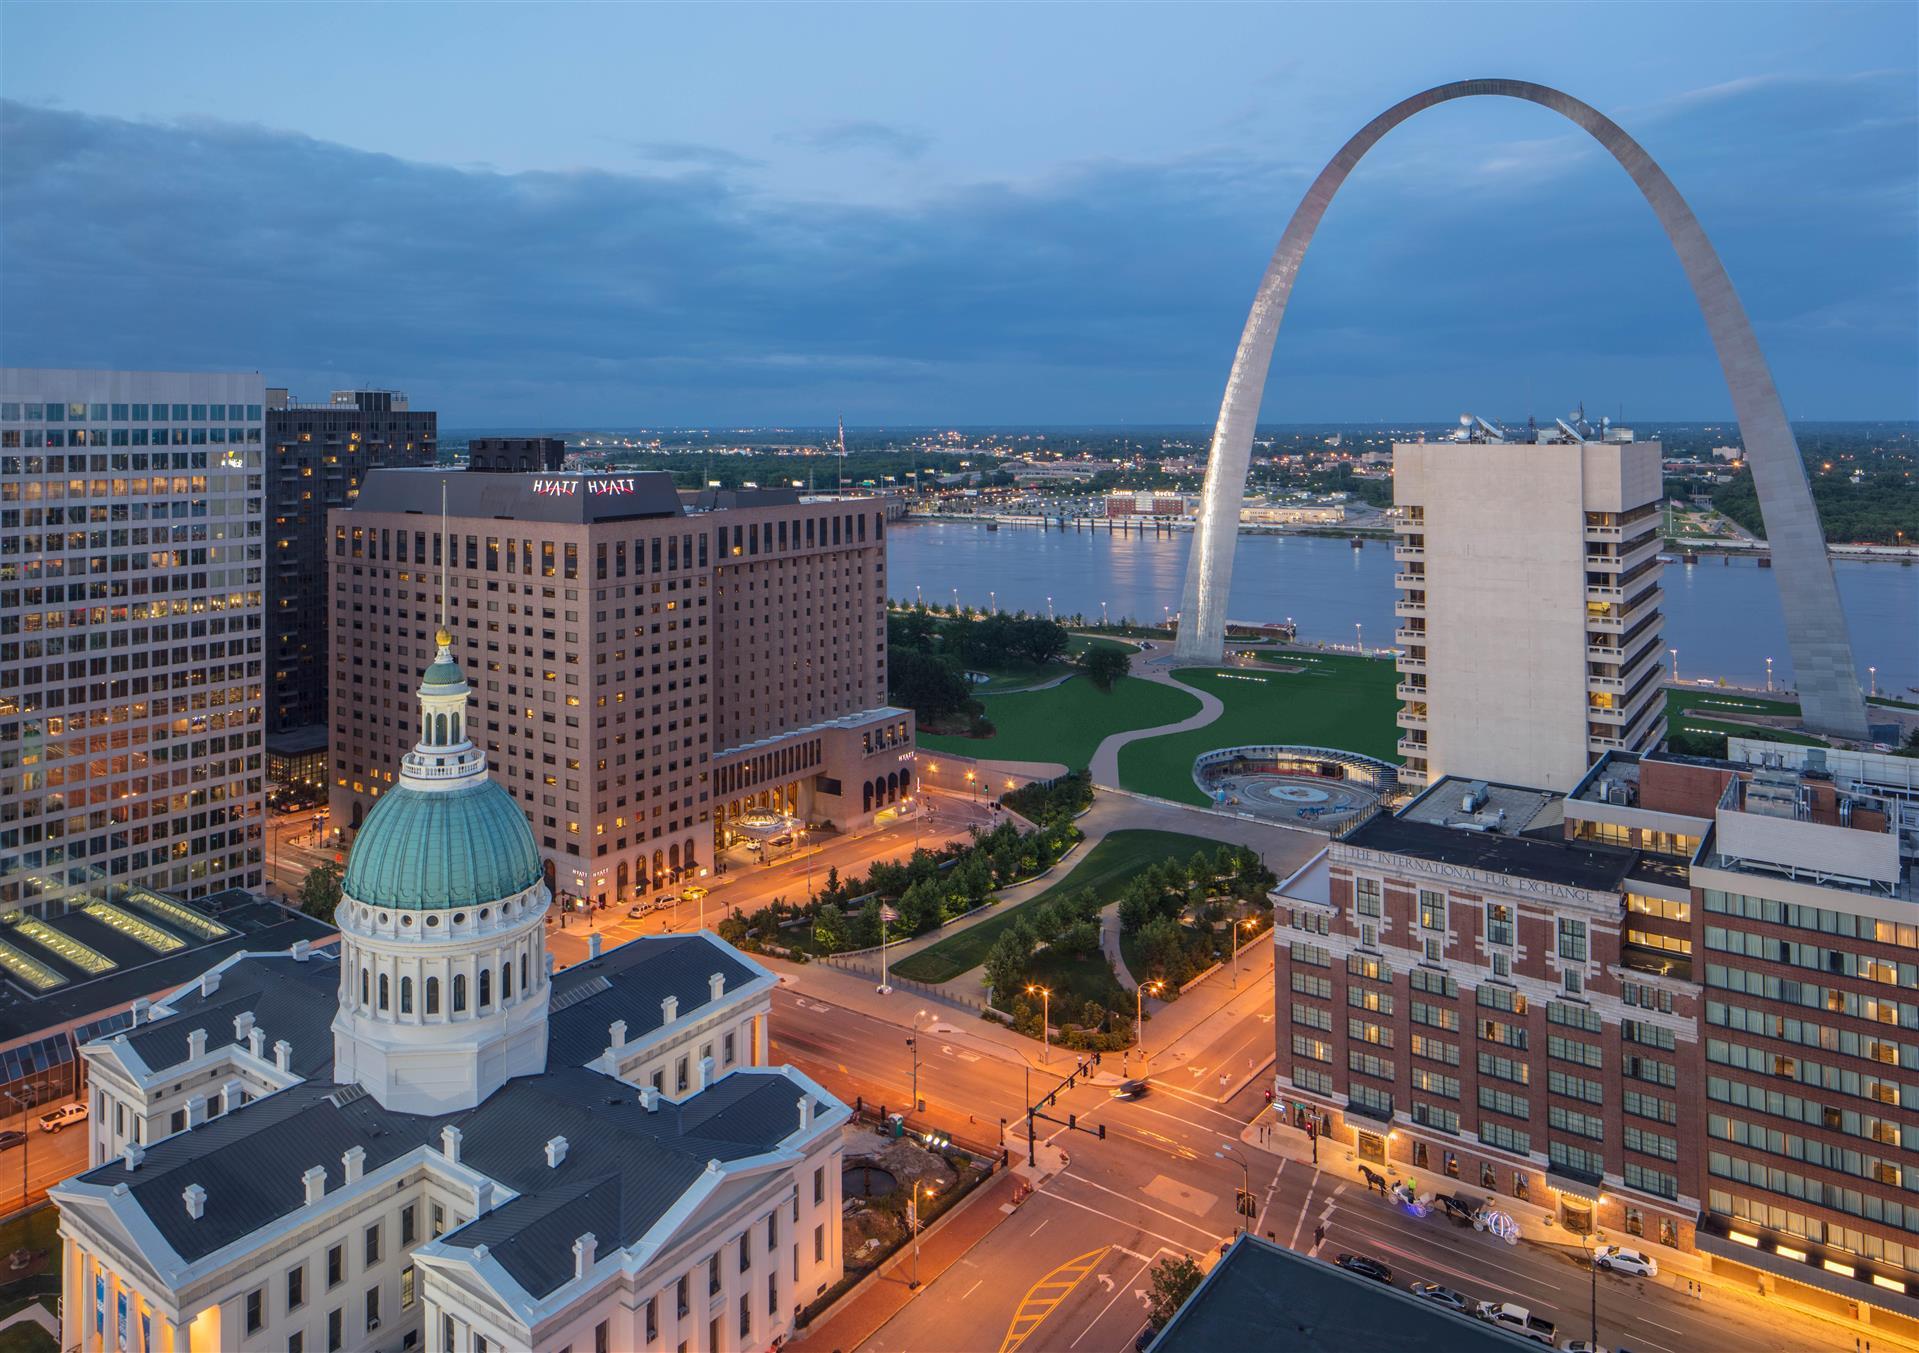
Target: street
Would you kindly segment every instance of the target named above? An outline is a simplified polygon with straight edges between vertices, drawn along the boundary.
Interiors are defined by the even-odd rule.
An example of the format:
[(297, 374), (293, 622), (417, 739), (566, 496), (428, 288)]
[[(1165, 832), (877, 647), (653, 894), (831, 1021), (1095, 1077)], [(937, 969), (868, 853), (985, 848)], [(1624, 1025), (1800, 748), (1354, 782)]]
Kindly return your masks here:
[[(1558, 1322), (1560, 1337), (1587, 1337), (1593, 1285), (1583, 1250), (1528, 1241), (1512, 1246), (1436, 1215), (1419, 1219), (1365, 1189), (1348, 1146), (1323, 1141), (1317, 1169), (1307, 1160), (1304, 1136), (1286, 1125), (1269, 1128), (1283, 1154), (1241, 1140), (1266, 1110), (1266, 1062), (1271, 1057), (1270, 969), (1178, 1047), (1152, 1054), (1152, 1090), (1139, 1102), (1113, 1100), (1108, 1085), (1084, 1085), (1061, 1095), (1051, 1115), (1108, 1131), (1105, 1139), (1042, 1122), (1039, 1165), (1059, 1167), (973, 1248), (860, 1347), (873, 1353), (1014, 1349), (1122, 1353), (1145, 1325), (1146, 1268), (1163, 1253), (1208, 1255), (1247, 1221), (1234, 1213), (1238, 1189), (1251, 1188), (1256, 1232), (1329, 1260), (1343, 1250), (1366, 1253), (1392, 1266), (1395, 1287), (1424, 1279), (1453, 1287), (1473, 1299), (1513, 1299)], [(1598, 1274), (1598, 1334), (1603, 1346), (1666, 1353), (1738, 1348), (1766, 1353), (1854, 1349), (1851, 1331), (1718, 1286), (1694, 1296), (1677, 1264), (1653, 1280)], [(967, 1020), (942, 1005), (921, 1023), (918, 1081), (926, 1112), (912, 1118), (969, 1144), (990, 1146), (1005, 1118), (1016, 1158), (1023, 1158), (1022, 1098), (1029, 1073), (1035, 1095), (1050, 1089), (1073, 1063), (1058, 1049), (1043, 1072), (1036, 1047), (1026, 1063), (974, 1035)], [(906, 1040), (919, 1003), (902, 1003), (896, 1024), (811, 995), (778, 991), (773, 1010), (773, 1057), (796, 1065), (839, 1095), (897, 1109), (910, 1100), (914, 1058)], [(1221, 1074), (1228, 1075), (1230, 1094), (1219, 1100)], [(1118, 1073), (1109, 1054), (1099, 1071)]]
[[(85, 1124), (78, 1124), (58, 1133), (44, 1133), (35, 1121), (40, 1113), (59, 1106), (55, 1101), (37, 1109), (27, 1116), (24, 1127), (28, 1140), (23, 1144), (0, 1150), (0, 1215), (8, 1214), (44, 1197), (47, 1188), (86, 1168), (88, 1135)], [(21, 1117), (16, 1113), (0, 1119), (0, 1129), (21, 1129)], [(25, 1185), (23, 1193), (23, 1164)]]

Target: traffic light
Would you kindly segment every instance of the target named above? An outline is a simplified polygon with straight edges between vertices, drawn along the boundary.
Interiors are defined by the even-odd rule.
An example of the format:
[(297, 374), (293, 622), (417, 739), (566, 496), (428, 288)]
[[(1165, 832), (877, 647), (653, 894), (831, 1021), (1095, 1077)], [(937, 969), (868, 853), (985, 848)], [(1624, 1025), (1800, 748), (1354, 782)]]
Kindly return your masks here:
[(1096, 1050), (1092, 1055), (1093, 1066), (1099, 1066), (1101, 1059), (1101, 1053)]
[(1069, 1113), (1068, 1124), (1069, 1129), (1076, 1129), (1077, 1117), (1076, 1113)]
[(1254, 1198), (1251, 1192), (1243, 1188), (1236, 1190), (1236, 1209), (1240, 1214), (1250, 1217), (1255, 1215)]
[(1103, 1122), (1098, 1125), (1098, 1136), (1100, 1140), (1106, 1139), (1106, 1124)]

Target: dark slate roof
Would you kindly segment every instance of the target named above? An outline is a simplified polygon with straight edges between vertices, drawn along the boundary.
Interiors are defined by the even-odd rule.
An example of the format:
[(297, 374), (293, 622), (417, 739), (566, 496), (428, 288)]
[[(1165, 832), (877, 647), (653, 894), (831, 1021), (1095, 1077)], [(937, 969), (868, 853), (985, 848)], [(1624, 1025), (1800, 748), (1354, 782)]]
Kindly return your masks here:
[[(591, 1230), (603, 1251), (635, 1242), (697, 1181), (711, 1159), (727, 1162), (764, 1153), (797, 1128), (800, 1087), (775, 1070), (742, 1070), (717, 1081), (710, 1089), (678, 1103), (664, 1099), (649, 1113), (633, 1087), (584, 1069), (567, 1069), (512, 1082), (477, 1109), (455, 1119), (465, 1135), (461, 1159), (523, 1195), (444, 1238), (449, 1246), (469, 1249), (482, 1243), (533, 1296), (544, 1296), (573, 1276), (572, 1242)], [(568, 1154), (558, 1169), (547, 1167), (543, 1147), (555, 1135), (568, 1138)]]
[(1284, 1349), (1299, 1353), (1350, 1353), (1354, 1350), (1392, 1350), (1396, 1353), (1509, 1353), (1517, 1348), (1538, 1347), (1470, 1317), (1440, 1308), (1398, 1289), (1358, 1276), (1251, 1235), (1240, 1236), (1148, 1348), (1148, 1353), (1215, 1353), (1223, 1349)]
[(234, 1042), (234, 1017), (248, 1010), (254, 1013), (255, 1023), (263, 1032), (268, 1057), (275, 1043), (284, 1039), (292, 1046), (292, 1071), (305, 1078), (330, 1078), (334, 1052), (331, 1026), (337, 1007), (338, 962), (334, 954), (322, 951), (302, 963), (288, 956), (250, 957), (233, 964), (222, 973), (219, 989), (205, 998), (196, 987), (175, 1002), (179, 1012), (127, 1032), (129, 1045), (150, 1068), (157, 1070), (186, 1060), (188, 1035), (195, 1029), (205, 1029), (210, 1048)]
[(1635, 850), (1602, 844), (1481, 832), (1394, 817), (1376, 817), (1343, 839), (1347, 845), (1602, 892), (1617, 892), (1638, 858)]
[(90, 980), (44, 947), (4, 931), (9, 941), (70, 978), (67, 983), (41, 995), (29, 996), (13, 982), (0, 983), (0, 1042), (74, 1022), (101, 1017), (128, 1008), (135, 999), (164, 993), (187, 983), (235, 952), (283, 950), (302, 938), (314, 944), (335, 934), (333, 927), (288, 908), (255, 900), (243, 890), (230, 890), (188, 904), (235, 932), (208, 943), (168, 922), (163, 916), (129, 905), (125, 907), (144, 921), (185, 941), (184, 948), (162, 956), (77, 911), (48, 923), (120, 963), (118, 968)]
[[(549, 1066), (582, 1065), (599, 1056), (607, 1047), (609, 1027), (617, 1019), (626, 1021), (628, 1041), (640, 1039), (662, 1027), (662, 998), (676, 995), (682, 1018), (710, 1001), (709, 978), (715, 971), (724, 974), (726, 992), (732, 992), (760, 975), (730, 947), (698, 934), (638, 938), (604, 953), (600, 958), (570, 968), (554, 977), (552, 998), (555, 1009), (549, 1017)], [(601, 976), (610, 981), (610, 988), (570, 1004), (568, 994)]]

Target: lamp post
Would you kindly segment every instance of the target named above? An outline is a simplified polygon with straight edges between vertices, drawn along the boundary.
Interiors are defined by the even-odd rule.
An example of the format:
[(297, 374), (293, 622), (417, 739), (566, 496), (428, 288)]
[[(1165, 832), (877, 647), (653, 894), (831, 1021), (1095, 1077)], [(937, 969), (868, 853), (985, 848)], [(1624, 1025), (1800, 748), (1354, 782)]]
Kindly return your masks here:
[(1101, 624), (1103, 628), (1108, 624), (1107, 601), (1101, 600), (1102, 615)]
[(1233, 971), (1232, 976), (1232, 987), (1236, 990), (1237, 982), (1237, 956), (1240, 947), (1238, 936), (1241, 926), (1251, 930), (1257, 923), (1253, 918), (1246, 918), (1242, 920), (1235, 920), (1230, 941), (1232, 952)]
[(23, 1096), (12, 1091), (0, 1091), (11, 1102), (20, 1109), (21, 1117), (22, 1186), (21, 1207), (25, 1207), (28, 1200), (28, 1147), (31, 1140), (27, 1123), (28, 1104)]
[(1042, 1064), (1047, 1063), (1050, 1059), (1050, 989), (1034, 984), (1030, 984), (1025, 988), (1028, 994), (1041, 994), (1043, 1008), (1042, 1023), (1043, 1047)]
[(1148, 1055), (1144, 1047), (1143, 1034), (1143, 993), (1150, 988), (1157, 999), (1165, 986), (1162, 980), (1156, 979), (1140, 985), (1136, 990), (1135, 1048), (1139, 1051), (1142, 1063), (1141, 1074), (1145, 1076)]
[(1671, 680), (1675, 683), (1679, 683), (1679, 669), (1677, 659), (1677, 647), (1668, 650), (1671, 661)]
[(1356, 651), (1363, 654), (1363, 625), (1359, 622), (1355, 622), (1356, 642)]
[(996, 591), (989, 589), (989, 614), (997, 614)]
[(1585, 1237), (1590, 1281), (1589, 1332), (1590, 1346), (1597, 1349), (1597, 1267), (1593, 1241), (1597, 1230), (1599, 1210), (1607, 1200), (1602, 1192), (1595, 1198), (1593, 1213), (1593, 1230)]
[(1876, 698), (1877, 693), (1876, 684), (1876, 666), (1869, 666), (1869, 696)]
[(1769, 694), (1773, 692), (1773, 658), (1765, 657), (1766, 673), (1766, 689)]
[(915, 1013), (912, 1020), (912, 1034), (905, 1040), (911, 1052), (912, 1061), (911, 1102), (915, 1112), (921, 1111), (921, 1104), (917, 1091), (917, 1078), (919, 1066), (918, 1035), (918, 1021), (928, 1013), (923, 1008)]
[[(913, 1238), (913, 1274), (908, 1290), (916, 1290), (920, 1284), (919, 1269), (920, 1242), (919, 1199), (922, 1186), (915, 1184), (909, 1200), (909, 1217)], [(935, 1192), (931, 1185), (923, 1186), (927, 1197), (932, 1198)]]

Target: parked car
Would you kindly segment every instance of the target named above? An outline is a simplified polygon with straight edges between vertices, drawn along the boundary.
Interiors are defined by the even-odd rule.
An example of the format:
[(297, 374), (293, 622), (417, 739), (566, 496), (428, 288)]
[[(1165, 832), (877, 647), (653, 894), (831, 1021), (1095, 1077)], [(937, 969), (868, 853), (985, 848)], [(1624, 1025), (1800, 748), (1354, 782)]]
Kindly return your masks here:
[(1414, 1296), (1462, 1313), (1469, 1311), (1469, 1300), (1460, 1292), (1436, 1283), (1428, 1282), (1415, 1282), (1409, 1285), (1409, 1290)]
[(653, 909), (666, 909), (676, 906), (680, 900), (678, 896), (673, 894), (662, 894), (653, 899), (652, 905)]
[(649, 902), (637, 902), (628, 908), (626, 915), (630, 919), (636, 919), (644, 916), (653, 910), (653, 904)]
[(1149, 1091), (1149, 1082), (1145, 1079), (1131, 1079), (1123, 1082), (1109, 1091), (1111, 1099), (1134, 1100), (1144, 1097)]
[(1534, 1315), (1526, 1308), (1511, 1302), (1497, 1302), (1481, 1301), (1474, 1312), (1476, 1317), (1503, 1329), (1551, 1348), (1555, 1346), (1556, 1327), (1552, 1321)]
[(1336, 1265), (1350, 1272), (1388, 1284), (1392, 1282), (1392, 1270), (1385, 1264), (1367, 1256), (1341, 1252), (1334, 1261)]
[(1562, 1340), (1559, 1346), (1561, 1353), (1608, 1353), (1607, 1349), (1603, 1346), (1595, 1344), (1585, 1339), (1570, 1339)]
[(87, 1119), (89, 1115), (88, 1104), (75, 1100), (41, 1116), (38, 1120), (41, 1131), (55, 1133), (72, 1124), (81, 1122)]
[(709, 889), (700, 885), (694, 885), (686, 888), (683, 895), (687, 900), (696, 901), (708, 895)]
[(1596, 1248), (1593, 1253), (1593, 1262), (1602, 1270), (1619, 1272), (1637, 1276), (1652, 1277), (1657, 1276), (1658, 1264), (1655, 1258), (1641, 1251), (1612, 1244), (1606, 1244)]
[(28, 1138), (24, 1132), (17, 1130), (0, 1131), (0, 1151), (22, 1145)]

